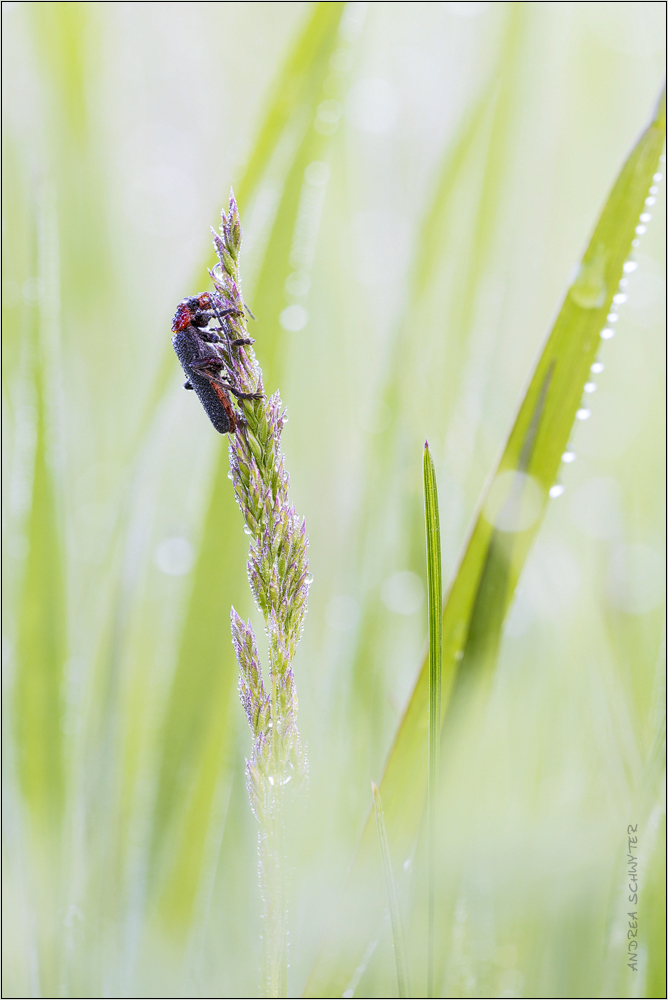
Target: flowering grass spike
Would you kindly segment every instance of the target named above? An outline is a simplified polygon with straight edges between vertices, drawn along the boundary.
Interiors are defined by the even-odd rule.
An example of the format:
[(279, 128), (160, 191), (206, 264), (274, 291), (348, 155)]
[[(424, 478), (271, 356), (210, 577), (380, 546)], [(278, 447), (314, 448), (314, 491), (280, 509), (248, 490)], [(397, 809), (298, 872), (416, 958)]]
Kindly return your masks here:
[(219, 386), (237, 396), (241, 413), (230, 436), (229, 453), (234, 493), (251, 540), (247, 569), (252, 594), (264, 618), (269, 654), (268, 679), (263, 679), (257, 643), (250, 621), (244, 622), (232, 607), (231, 614), (232, 637), (239, 668), (239, 693), (252, 732), (252, 751), (246, 766), (250, 804), (259, 823), (259, 870), (264, 912), (262, 992), (266, 996), (285, 996), (287, 987), (287, 940), (286, 901), (287, 885), (282, 814), (284, 789), (293, 777), (305, 777), (307, 766), (296, 723), (297, 699), (292, 663), (306, 613), (309, 582), (306, 529), (288, 498), (289, 479), (280, 450), (281, 431), (286, 418), (278, 392), (264, 400), (261, 372), (253, 353), (246, 326), (246, 311), (239, 285), (238, 260), (242, 235), (236, 202), (231, 195), (227, 216), (223, 211), (220, 230), (213, 235), (219, 262), (211, 272), (216, 291), (210, 295), (212, 314), (219, 318), (222, 339), (215, 347), (221, 361), (221, 375), (210, 374)]

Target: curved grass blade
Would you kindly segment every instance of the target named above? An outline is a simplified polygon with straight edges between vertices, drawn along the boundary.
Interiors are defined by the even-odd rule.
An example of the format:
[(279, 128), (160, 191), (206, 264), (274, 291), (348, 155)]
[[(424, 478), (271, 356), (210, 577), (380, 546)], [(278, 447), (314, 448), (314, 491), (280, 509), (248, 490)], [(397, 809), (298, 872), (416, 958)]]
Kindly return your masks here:
[(372, 789), (378, 837), (391, 921), (396, 966), (398, 997), (403, 998), (408, 997), (408, 977), (403, 932), (400, 911), (387, 834), (384, 820), (381, 797), (377, 786), (372, 782)]
[[(502, 623), (520, 573), (544, 511), (548, 490), (553, 486), (600, 340), (600, 333), (627, 260), (636, 225), (666, 138), (665, 87), (655, 115), (635, 146), (619, 174), (533, 372), (498, 465), (492, 470), (479, 502), (478, 513), (445, 602), (443, 617), (443, 695), (441, 723), (458, 713), (473, 696), (483, 696), (493, 674)], [(429, 661), (422, 667), (391, 751), (381, 784), (388, 833), (399, 856), (411, 848), (419, 829), (427, 788), (421, 765), (429, 708)], [(344, 988), (378, 922), (380, 890), (369, 885), (370, 851), (373, 839), (369, 817), (341, 901), (342, 912), (359, 914), (359, 920), (333, 923), (339, 929), (325, 940), (306, 988), (304, 996), (335, 995)], [(505, 472), (508, 489), (496, 524), (516, 525), (517, 531), (499, 530), (482, 511), (493, 486)], [(537, 516), (531, 525), (520, 531), (522, 506), (526, 503), (533, 492)], [(364, 898), (355, 890), (363, 884)]]
[(311, 119), (311, 105), (319, 96), (320, 88), (345, 5), (341, 2), (327, 3), (315, 3), (313, 13), (288, 59), (275, 88), (275, 96), (263, 123), (251, 157), (237, 191), (237, 200), (241, 208), (245, 207), (254, 193), (275, 148), (281, 138), (287, 122), (294, 116), (296, 107), (305, 110), (307, 119)]
[(434, 975), (434, 932), (435, 886), (436, 810), (436, 796), (440, 739), (442, 661), (442, 592), (441, 545), (437, 485), (433, 460), (426, 441), (423, 462), (428, 578), (429, 656), (429, 724), (428, 769), (428, 923), (427, 996), (433, 997)]
[(58, 506), (58, 476), (49, 460), (49, 445), (60, 438), (55, 388), (60, 365), (58, 294), (59, 279), (55, 214), (42, 187), (28, 210), (32, 214), (28, 224), (35, 233), (36, 269), (44, 290), (39, 307), (24, 310), (22, 330), (7, 331), (23, 338), (19, 349), (24, 355), (25, 384), (22, 393), (32, 401), (34, 444), (29, 508), (24, 527), (27, 540), (27, 552), (16, 617), (16, 661), (14, 718), (18, 772), (31, 819), (40, 833), (58, 834), (65, 800), (65, 773), (61, 722), (64, 667), (67, 657), (67, 609), (62, 531)]

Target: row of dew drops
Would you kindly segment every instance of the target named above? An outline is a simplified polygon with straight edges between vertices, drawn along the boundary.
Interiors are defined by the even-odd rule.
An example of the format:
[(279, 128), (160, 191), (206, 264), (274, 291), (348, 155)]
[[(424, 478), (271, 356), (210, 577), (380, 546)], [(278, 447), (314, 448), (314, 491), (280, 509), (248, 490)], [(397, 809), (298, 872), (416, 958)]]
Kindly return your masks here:
[[(628, 284), (628, 276), (639, 267), (636, 261), (629, 259), (623, 264), (623, 275), (619, 282), (618, 292), (613, 296), (611, 310), (606, 319), (606, 326), (600, 331), (600, 338), (605, 341), (615, 336), (614, 324), (619, 320), (619, 307), (627, 301), (626, 288)], [(647, 227), (652, 218), (650, 210), (656, 203), (656, 196), (659, 190), (658, 185), (663, 178), (663, 174), (659, 172), (653, 175), (653, 183), (644, 202), (644, 208), (639, 218), (639, 222), (635, 229), (636, 236), (631, 245), (635, 250), (640, 244), (640, 239), (647, 231)], [(575, 412), (576, 420), (585, 421), (591, 416), (591, 411), (584, 400), (583, 405)], [(571, 464), (578, 457), (570, 445), (561, 457), (562, 464)], [(564, 494), (565, 488), (561, 483), (557, 483), (549, 489), (549, 497), (556, 498)], [(590, 380), (584, 384), (584, 393), (589, 396), (597, 390), (596, 381)], [(598, 375), (604, 370), (604, 364), (598, 360), (591, 365), (590, 371), (593, 376)], [(665, 154), (660, 159), (661, 165), (665, 164)]]

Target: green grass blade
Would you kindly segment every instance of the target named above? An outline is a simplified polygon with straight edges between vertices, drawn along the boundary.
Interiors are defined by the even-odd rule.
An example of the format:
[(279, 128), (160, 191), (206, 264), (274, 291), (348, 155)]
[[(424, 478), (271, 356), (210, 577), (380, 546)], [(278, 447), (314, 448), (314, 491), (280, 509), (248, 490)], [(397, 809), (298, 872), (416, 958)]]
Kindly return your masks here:
[[(184, 622), (179, 655), (165, 719), (151, 856), (158, 885), (161, 916), (173, 924), (187, 924), (195, 900), (211, 811), (220, 773), (234, 729), (230, 721), (235, 699), (237, 668), (229, 635), (229, 608), (247, 588), (241, 583), (247, 545), (240, 516), (227, 475), (227, 448), (221, 445), (211, 497), (194, 574), (192, 593)], [(345, 5), (319, 3), (288, 61), (241, 187), (245, 200), (250, 200), (274, 148), (296, 112), (311, 126), (320, 94), (320, 82), (325, 75)], [(280, 333), (277, 317), (283, 305), (283, 281), (289, 265), (290, 239), (298, 209), (304, 167), (328, 139), (306, 127), (287, 167), (283, 193), (265, 255), (269, 259), (260, 276), (259, 291), (253, 302), (262, 341), (261, 361), (270, 386), (277, 375), (278, 361), (271, 367)]]
[(313, 12), (285, 65), (275, 90), (276, 95), (267, 113), (250, 159), (241, 182), (235, 192), (242, 211), (251, 199), (289, 120), (294, 116), (296, 109), (306, 114), (307, 121), (311, 116), (311, 106), (314, 96), (318, 96), (323, 74), (333, 47), (332, 43), (338, 28), (345, 4), (340, 2), (329, 3), (319, 2), (314, 5)]
[(15, 714), (19, 755), (19, 770), (26, 799), (39, 825), (54, 823), (60, 817), (63, 801), (62, 736), (59, 709), (66, 652), (66, 630), (62, 556), (55, 506), (54, 484), (46, 460), (47, 426), (43, 393), (37, 390), (37, 436), (31, 509), (27, 527), (28, 553), (18, 619), (16, 695)]
[(436, 796), (440, 739), (442, 661), (442, 592), (441, 545), (437, 485), (433, 460), (426, 441), (423, 462), (428, 579), (429, 657), (429, 724), (428, 769), (428, 946), (427, 969), (428, 997), (433, 996), (434, 952), (435, 870), (436, 821)]
[[(534, 370), (500, 460), (489, 477), (480, 500), (479, 511), (445, 602), (443, 617), (443, 643), (444, 657), (442, 721), (451, 710), (461, 709), (468, 695), (484, 693), (493, 673), (502, 622), (546, 504), (548, 490), (554, 484), (592, 364), (598, 351), (601, 331), (628, 256), (638, 219), (665, 140), (665, 88), (653, 120), (640, 138), (620, 172)], [(423, 665), (395, 739), (381, 785), (388, 831), (399, 857), (413, 845), (421, 819), (428, 784), (420, 766), (429, 711), (429, 660)], [(375, 901), (366, 881), (364, 899), (355, 892), (367, 868), (373, 836), (369, 817), (341, 902), (342, 912), (359, 914), (359, 920), (333, 925), (346, 928), (326, 939), (306, 988), (305, 996), (334, 995), (346, 985), (379, 919), (378, 894)], [(492, 487), (503, 473), (509, 473), (507, 493), (496, 524), (514, 524), (522, 530), (498, 530), (482, 510)], [(521, 512), (534, 501), (533, 521), (523, 528)]]
[(381, 797), (377, 786), (372, 781), (372, 789), (378, 837), (389, 908), (396, 965), (398, 997), (404, 998), (409, 996), (408, 978), (403, 931), (401, 917), (388, 840), (384, 819)]
[(26, 339), (31, 399), (34, 403), (36, 435), (30, 508), (26, 523), (27, 552), (17, 619), (16, 651), (15, 714), (19, 774), (32, 819), (42, 831), (56, 832), (62, 816), (65, 788), (61, 719), (64, 670), (67, 654), (67, 609), (63, 547), (58, 505), (58, 487), (53, 467), (48, 455), (49, 445), (59, 440), (53, 388), (59, 369), (59, 354), (55, 354), (50, 335), (57, 315), (58, 262), (53, 250), (55, 222), (44, 206), (44, 192), (40, 191), (43, 201), (36, 206), (34, 224), (37, 231), (37, 273), (45, 291), (38, 310), (34, 307), (27, 309), (22, 334)]

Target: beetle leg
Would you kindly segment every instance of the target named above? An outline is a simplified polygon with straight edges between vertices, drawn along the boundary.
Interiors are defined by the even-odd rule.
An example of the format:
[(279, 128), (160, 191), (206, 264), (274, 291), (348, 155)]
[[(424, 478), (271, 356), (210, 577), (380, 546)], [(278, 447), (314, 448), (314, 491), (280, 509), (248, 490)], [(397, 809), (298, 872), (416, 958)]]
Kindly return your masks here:
[(228, 391), (240, 399), (252, 399), (257, 400), (265, 398), (263, 393), (245, 393), (239, 390), (227, 383), (221, 382), (220, 384)]
[(223, 359), (211, 356), (190, 363), (190, 368), (191, 368), (199, 372), (201, 369), (205, 374), (208, 370), (215, 369), (219, 370), (225, 367)]

